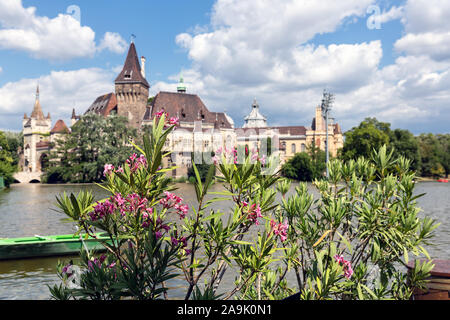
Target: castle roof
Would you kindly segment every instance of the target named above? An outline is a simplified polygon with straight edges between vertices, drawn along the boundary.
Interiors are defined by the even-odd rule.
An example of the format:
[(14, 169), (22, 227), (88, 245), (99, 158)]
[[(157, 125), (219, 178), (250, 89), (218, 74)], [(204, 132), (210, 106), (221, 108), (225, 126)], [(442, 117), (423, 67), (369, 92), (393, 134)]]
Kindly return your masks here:
[(252, 104), (252, 109), (249, 115), (244, 118), (245, 123), (243, 127), (264, 127), (267, 125), (267, 121), (266, 117), (262, 115), (259, 111), (259, 106), (255, 98)]
[(282, 135), (301, 136), (306, 135), (307, 128), (303, 126), (274, 126), (270, 127), (265, 127), (247, 128), (243, 128), (239, 129), (242, 130), (244, 134), (251, 133), (249, 132), (253, 132), (256, 134), (264, 134), (264, 132), (268, 132), (274, 130), (278, 130), (279, 134)]
[(50, 132), (51, 134), (62, 133), (68, 133), (70, 132), (68, 128), (63, 120), (59, 119), (55, 124), (53, 128), (52, 128)]
[(232, 126), (223, 112), (212, 112), (208, 110), (200, 98), (194, 94), (190, 94), (174, 92), (166, 92), (160, 91), (154, 98), (149, 107), (148, 106), (143, 120), (150, 120), (154, 118), (155, 114), (163, 110), (168, 113), (172, 117), (178, 117), (181, 122), (189, 122), (202, 121), (205, 123), (209, 123), (214, 124), (217, 120), (219, 128), (232, 128)]
[[(117, 106), (117, 102), (116, 95), (114, 93), (110, 93), (97, 97), (96, 99), (87, 110), (84, 114), (93, 113), (99, 114), (104, 116), (108, 116), (112, 110), (114, 110)], [(73, 110), (73, 115), (71, 116), (74, 116), (74, 112)]]
[(38, 120), (44, 120), (45, 118), (40, 104), (39, 97), (39, 86), (38, 84), (36, 91), (36, 97), (34, 107), (30, 117)]
[(133, 42), (130, 45), (128, 53), (122, 70), (115, 80), (115, 83), (140, 83), (149, 88), (150, 86), (147, 81), (143, 76), (141, 72), (141, 68), (135, 46)]

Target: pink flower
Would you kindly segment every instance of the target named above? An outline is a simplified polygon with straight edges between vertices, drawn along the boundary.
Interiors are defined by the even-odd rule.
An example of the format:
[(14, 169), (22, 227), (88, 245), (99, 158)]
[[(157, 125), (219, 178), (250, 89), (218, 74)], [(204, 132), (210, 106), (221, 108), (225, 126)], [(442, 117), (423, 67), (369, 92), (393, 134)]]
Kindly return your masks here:
[(259, 161), (260, 161), (262, 165), (265, 165), (266, 161), (266, 157), (264, 154), (260, 159), (259, 157)]
[(189, 209), (187, 204), (182, 203), (183, 199), (181, 197), (177, 196), (174, 194), (166, 191), (165, 193), (166, 197), (161, 199), (160, 198), (160, 203), (165, 209), (169, 209), (173, 208), (180, 217), (180, 219), (183, 219), (187, 214)]
[(257, 219), (263, 216), (261, 214), (261, 209), (259, 205), (253, 204), (252, 204), (249, 208), (247, 204), (243, 207), (246, 208), (248, 208), (248, 212), (247, 221), (251, 223), (255, 223), (255, 225), (259, 225), (259, 221)]
[(111, 164), (105, 164), (103, 174), (105, 177), (113, 172), (114, 168), (115, 167)]
[(163, 113), (164, 115), (165, 113), (164, 109), (160, 109), (162, 110), (158, 112), (154, 115), (158, 118), (162, 117)]
[(96, 221), (105, 217), (105, 216), (113, 214), (115, 209), (116, 209), (114, 204), (109, 201), (109, 199), (108, 199), (102, 203), (97, 202), (97, 204), (94, 208), (94, 211), (87, 214), (90, 216), (90, 217), (92, 221)]
[(147, 161), (146, 157), (142, 154), (138, 157), (137, 158), (137, 154), (133, 153), (126, 161), (126, 162), (130, 169), (132, 173), (133, 173), (140, 169), (141, 168), (146, 168), (147, 166)]
[(353, 272), (353, 270), (350, 262), (344, 259), (342, 255), (335, 254), (334, 258), (339, 264), (343, 266), (344, 270), (344, 276), (348, 279), (352, 276)]
[(179, 118), (175, 117), (171, 117), (169, 120), (169, 124), (172, 125), (177, 125), (179, 122)]
[(271, 233), (276, 234), (274, 235), (279, 236), (281, 241), (284, 242), (287, 238), (288, 223), (287, 222), (283, 223), (278, 223), (278, 224), (272, 219), (270, 222), (271, 230), (272, 228)]

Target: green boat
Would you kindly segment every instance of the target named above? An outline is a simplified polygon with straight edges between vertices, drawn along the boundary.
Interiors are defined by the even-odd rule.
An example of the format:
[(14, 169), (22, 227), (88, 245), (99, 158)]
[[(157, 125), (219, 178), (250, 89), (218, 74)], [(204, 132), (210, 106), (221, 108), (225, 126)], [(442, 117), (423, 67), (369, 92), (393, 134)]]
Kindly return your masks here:
[(90, 237), (86, 239), (84, 235), (81, 240), (79, 235), (75, 237), (73, 234), (63, 235), (59, 235), (41, 236), (37, 235), (33, 237), (15, 238), (0, 239), (0, 260), (4, 260), (30, 258), (53, 256), (74, 255), (79, 253), (83, 246), (89, 250), (94, 250), (98, 252), (101, 252), (106, 250), (102, 243), (109, 240), (109, 238), (99, 233), (95, 235), (97, 238)]

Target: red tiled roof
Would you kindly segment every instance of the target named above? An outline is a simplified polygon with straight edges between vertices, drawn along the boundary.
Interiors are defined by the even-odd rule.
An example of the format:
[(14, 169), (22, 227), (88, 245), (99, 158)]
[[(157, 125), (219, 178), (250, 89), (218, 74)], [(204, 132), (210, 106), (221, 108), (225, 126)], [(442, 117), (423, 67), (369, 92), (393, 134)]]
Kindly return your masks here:
[(123, 68), (121, 72), (115, 80), (115, 83), (142, 83), (148, 88), (150, 87), (146, 79), (142, 76), (141, 72), (141, 68), (136, 50), (134, 43), (131, 43)]
[(176, 92), (159, 92), (154, 98), (150, 106), (148, 107), (144, 116), (144, 120), (152, 120), (155, 114), (163, 110), (171, 116), (178, 117), (181, 122), (193, 122), (201, 120), (205, 123), (209, 123), (213, 124), (217, 121), (216, 126), (222, 128), (232, 128), (231, 124), (228, 121), (224, 113), (220, 112), (210, 112), (198, 96), (193, 94), (180, 93)]
[(50, 132), (51, 134), (60, 133), (69, 133), (70, 131), (63, 120), (59, 119), (55, 124), (53, 128), (52, 128)]
[(114, 93), (109, 93), (104, 95), (103, 95), (96, 98), (96, 99), (87, 110), (84, 114), (93, 113), (99, 114), (104, 116), (108, 116), (113, 109), (117, 107), (117, 101), (116, 97)]

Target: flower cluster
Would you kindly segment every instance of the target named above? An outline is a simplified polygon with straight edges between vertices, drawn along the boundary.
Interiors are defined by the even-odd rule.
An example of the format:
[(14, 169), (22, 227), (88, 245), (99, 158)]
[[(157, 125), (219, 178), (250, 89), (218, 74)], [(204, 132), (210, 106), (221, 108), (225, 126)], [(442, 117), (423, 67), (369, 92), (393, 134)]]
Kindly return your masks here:
[(160, 204), (164, 207), (162, 208), (168, 209), (173, 208), (180, 217), (180, 219), (183, 219), (187, 214), (189, 209), (187, 204), (182, 203), (183, 199), (180, 197), (172, 193), (166, 191), (164, 192), (166, 196), (167, 197), (160, 199)]
[(254, 162), (258, 161), (263, 165), (265, 165), (266, 161), (266, 155), (261, 155), (263, 156), (259, 157), (258, 151), (255, 147), (252, 151), (251, 161)]
[(94, 208), (94, 211), (93, 211), (89, 213), (88, 214), (92, 221), (96, 221), (114, 213), (115, 207), (114, 203), (110, 202), (109, 198), (106, 201), (102, 202), (97, 202), (97, 204)]
[(344, 259), (342, 255), (335, 254), (334, 258), (338, 263), (344, 267), (344, 276), (348, 279), (352, 276), (353, 272), (353, 270), (350, 262)]
[(272, 219), (270, 222), (271, 232), (277, 236), (279, 236), (281, 241), (284, 242), (287, 238), (287, 231), (289, 226), (287, 222), (281, 223), (277, 223)]
[(60, 272), (64, 275), (67, 275), (68, 279), (69, 278), (73, 275), (74, 271), (73, 270), (73, 266), (72, 264), (68, 264), (66, 265), (62, 268), (62, 272)]
[(185, 253), (185, 254), (189, 254), (191, 251), (190, 249), (186, 249), (187, 245), (187, 238), (183, 236), (178, 237), (177, 231), (175, 231), (175, 236), (171, 236), (171, 242), (173, 246), (177, 246), (181, 244), (181, 249), (183, 249)]
[(243, 212), (246, 212), (248, 214), (247, 217), (247, 221), (251, 223), (255, 223), (255, 225), (259, 225), (259, 221), (257, 219), (261, 217), (262, 217), (261, 210), (260, 206), (256, 204), (252, 204), (251, 206), (248, 206), (248, 203), (244, 201), (243, 202), (243, 210), (245, 207), (246, 211)]
[(136, 172), (138, 169), (143, 168), (147, 168), (147, 160), (146, 158), (142, 153), (138, 158), (136, 153), (133, 153), (126, 161), (126, 162), (130, 169), (132, 173)]
[(179, 123), (179, 118), (177, 117), (169, 117), (169, 114), (162, 109), (163, 110), (161, 110), (155, 114), (155, 116), (158, 120), (159, 119), (164, 115), (166, 120), (166, 125), (178, 125)]
[(88, 267), (89, 271), (94, 271), (94, 265), (95, 265), (99, 268), (101, 268), (102, 264), (106, 258), (106, 255), (101, 255), (99, 259), (95, 258), (91, 258), (88, 262)]
[(147, 208), (148, 200), (144, 197), (140, 197), (137, 193), (128, 194), (126, 198), (123, 198), (121, 194), (117, 193), (113, 198), (117, 209), (119, 210), (122, 216), (125, 216), (127, 212), (130, 213), (135, 213), (140, 210), (143, 211), (147, 211), (153, 208)]
[(105, 164), (104, 168), (103, 175), (104, 176), (110, 175), (113, 171), (114, 170), (114, 166), (111, 164)]
[(162, 219), (158, 217), (155, 222), (152, 221), (154, 220), (150, 218), (150, 221), (153, 226), (154, 226), (155, 236), (158, 240), (159, 239), (163, 236), (164, 231), (166, 232), (170, 230), (170, 227), (167, 225), (163, 223)]
[[(155, 222), (153, 215), (154, 210), (152, 207), (148, 207), (148, 199), (135, 193), (129, 194), (124, 198), (121, 193), (117, 193), (102, 203), (97, 203), (93, 211), (88, 214), (92, 221), (96, 221), (103, 218), (107, 215), (113, 215), (115, 212), (120, 213), (121, 217), (125, 219), (128, 214), (135, 217), (140, 215), (141, 219), (142, 219), (140, 223), (143, 228), (147, 228), (152, 227), (155, 232), (155, 236), (158, 238), (162, 237), (164, 231), (167, 231), (171, 228), (158, 217)], [(183, 206), (179, 204), (175, 204), (174, 207), (177, 211), (185, 210)]]

